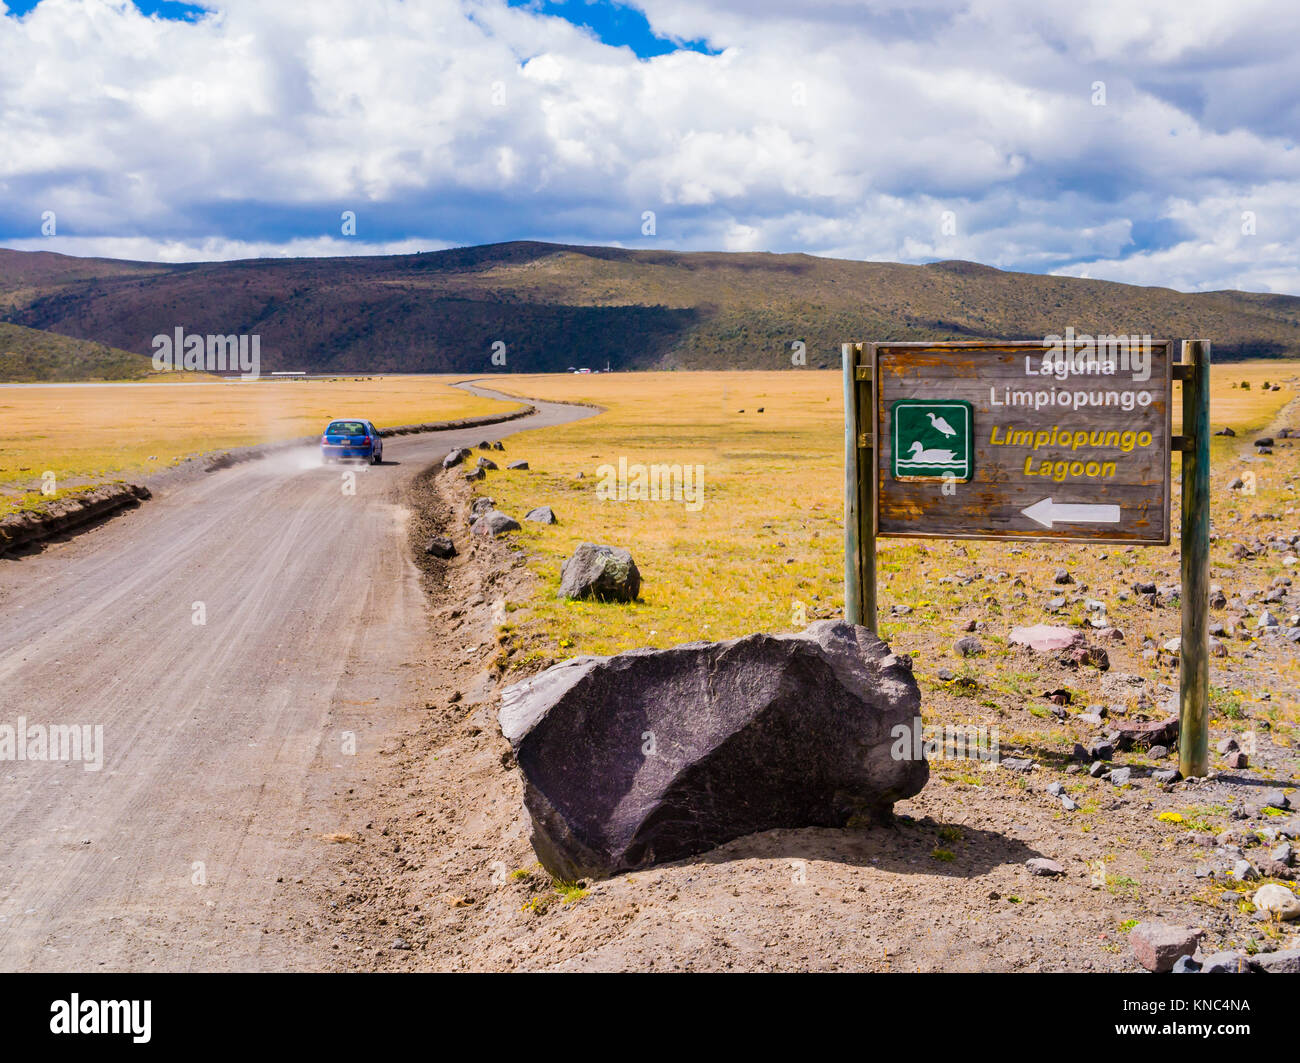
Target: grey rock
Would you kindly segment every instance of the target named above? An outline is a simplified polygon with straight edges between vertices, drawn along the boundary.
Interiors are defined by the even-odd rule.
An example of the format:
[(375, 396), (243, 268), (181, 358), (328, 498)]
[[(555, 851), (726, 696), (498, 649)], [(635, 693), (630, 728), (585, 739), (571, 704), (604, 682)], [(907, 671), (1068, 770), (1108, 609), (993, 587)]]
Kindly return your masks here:
[(525, 460), (520, 460), (507, 464), (507, 470), (529, 470), (529, 463)]
[(1046, 792), (1053, 796), (1060, 796), (1063, 792), (1063, 787), (1061, 783), (1057, 782), (1052, 782), (1046, 788)]
[(1066, 874), (1064, 869), (1058, 862), (1042, 857), (1030, 859), (1025, 863), (1032, 875), (1054, 877)]
[(471, 481), (480, 481), (486, 478), (486, 474), (483, 468), (474, 468), (464, 474), (466, 480)]
[(1244, 973), (1249, 970), (1247, 959), (1244, 954), (1232, 951), (1222, 951), (1211, 954), (1202, 960), (1201, 973)]
[(1094, 761), (1110, 760), (1114, 756), (1115, 747), (1112, 741), (1106, 738), (1096, 738), (1087, 742), (1086, 751), (1090, 759)]
[(1105, 774), (1107, 770), (1104, 762), (1099, 760), (1093, 763), (1089, 768), (1088, 773), (1090, 777), (1097, 778)]
[(1120, 786), (1131, 782), (1132, 770), (1127, 767), (1113, 769), (1108, 775), (1108, 779), (1114, 786)]
[(470, 506), (468, 516), (468, 522), (471, 524), (483, 514), (495, 508), (495, 501), (491, 497), (485, 496), (481, 496), (474, 499)]
[(457, 551), (453, 542), (450, 538), (443, 536), (435, 536), (430, 539), (425, 548), (426, 554), (441, 558), (449, 558), (455, 556)]
[(1172, 973), (1199, 973), (1201, 970), (1201, 965), (1191, 956), (1180, 956), (1171, 969)]
[(445, 470), (460, 464), (463, 460), (463, 456), (459, 448), (448, 453), (442, 461), (442, 468)]
[(479, 535), (495, 537), (520, 528), (520, 524), (513, 518), (498, 510), (492, 509), (478, 517), (471, 526), (471, 533)]
[(1260, 795), (1259, 800), (1263, 806), (1284, 810), (1290, 808), (1290, 801), (1286, 794), (1280, 789), (1266, 791)]
[(493, 450), (500, 451), (504, 451), (504, 444), (500, 441), (493, 441), (492, 446)]
[(1250, 862), (1244, 859), (1239, 859), (1234, 865), (1231, 876), (1235, 881), (1241, 882), (1257, 880), (1259, 876), (1257, 872)]
[(1165, 769), (1153, 772), (1151, 777), (1157, 784), (1164, 785), (1169, 785), (1176, 782), (1180, 777), (1179, 771), (1175, 769)]
[(1067, 569), (1063, 568), (1057, 568), (1054, 574), (1054, 583), (1061, 585), (1066, 585), (1074, 583), (1074, 579)]
[(1163, 759), (1169, 755), (1169, 749), (1163, 745), (1156, 744), (1150, 747), (1148, 754), (1152, 759)]
[(603, 600), (634, 601), (639, 594), (641, 577), (632, 555), (626, 549), (585, 542), (578, 546), (573, 554), (562, 566), (560, 596), (573, 599), (592, 598)]
[(1064, 811), (1075, 811), (1078, 807), (1076, 803), (1067, 795), (1062, 794), (1060, 798), (1060, 802)]
[(1283, 842), (1270, 852), (1270, 858), (1281, 864), (1288, 866), (1292, 866), (1294, 859), (1294, 855), (1293, 848), (1289, 842)]
[(983, 652), (983, 647), (981, 642), (976, 638), (972, 636), (966, 636), (959, 639), (954, 643), (953, 648), (954, 652), (963, 657), (971, 657), (979, 655)]
[(1169, 972), (1180, 957), (1193, 955), (1201, 935), (1200, 931), (1165, 923), (1145, 922), (1137, 925), (1129, 932), (1128, 940), (1138, 961), (1148, 970), (1159, 973)]
[(550, 506), (541, 506), (530, 510), (524, 517), (525, 520), (547, 524), (554, 524), (558, 523), (554, 513)]
[(478, 460), (477, 467), (484, 470), (498, 470), (498, 465), (489, 458), (481, 456)]
[(1026, 773), (1031, 772), (1034, 767), (1034, 763), (1031, 759), (1023, 758), (1004, 758), (999, 761), (999, 766), (1007, 770), (1022, 773)]
[(692, 643), (663, 650), (638, 649), (612, 657), (582, 657), (560, 664), (503, 691), (499, 723), (524, 777), (524, 800), (532, 821), (532, 843), (545, 869), (564, 880), (606, 875), (694, 855), (746, 834), (778, 828), (831, 827), (886, 818), (894, 802), (918, 793), (930, 772), (907, 738), (900, 755), (896, 730), (911, 736), (921, 696), (911, 672), (897, 665), (882, 667), (890, 649), (864, 628), (834, 621), (819, 621), (798, 634), (758, 634), (718, 643)]
[(1277, 973), (1300, 974), (1300, 948), (1296, 948), (1269, 953), (1257, 954), (1249, 959), (1251, 970), (1266, 973)]

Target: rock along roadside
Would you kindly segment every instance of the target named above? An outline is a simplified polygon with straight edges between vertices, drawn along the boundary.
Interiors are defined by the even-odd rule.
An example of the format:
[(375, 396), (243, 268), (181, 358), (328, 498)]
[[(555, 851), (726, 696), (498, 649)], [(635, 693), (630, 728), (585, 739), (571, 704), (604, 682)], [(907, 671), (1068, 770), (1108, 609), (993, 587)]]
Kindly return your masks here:
[(580, 657), (503, 690), (500, 721), (523, 774), (534, 849), (545, 868), (561, 879), (604, 876), (697, 854), (740, 836), (774, 828), (834, 827), (886, 817), (894, 802), (920, 792), (930, 773), (924, 759), (896, 759), (891, 753), (895, 727), (911, 730), (921, 697), (911, 671), (866, 629), (838, 621), (820, 621), (798, 634), (757, 634), (721, 642), (687, 644), (663, 650), (640, 649), (610, 657)]

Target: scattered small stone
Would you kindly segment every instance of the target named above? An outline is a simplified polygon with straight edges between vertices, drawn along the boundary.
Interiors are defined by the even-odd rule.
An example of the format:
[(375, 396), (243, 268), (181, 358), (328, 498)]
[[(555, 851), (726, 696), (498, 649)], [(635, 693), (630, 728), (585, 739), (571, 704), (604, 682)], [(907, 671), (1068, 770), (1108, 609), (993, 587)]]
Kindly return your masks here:
[(1087, 744), (1086, 749), (1089, 758), (1094, 761), (1105, 761), (1113, 758), (1115, 751), (1114, 743), (1105, 738), (1097, 738), (1092, 740)]
[(452, 540), (444, 536), (434, 536), (428, 542), (425, 549), (426, 554), (441, 558), (448, 558), (456, 555), (456, 549)]
[(953, 649), (956, 654), (963, 657), (970, 657), (977, 656), (983, 653), (983, 647), (981, 642), (976, 638), (972, 636), (966, 636), (957, 640), (954, 644)]
[(1180, 956), (1171, 969), (1172, 973), (1199, 973), (1201, 970), (1201, 965), (1191, 956)]
[(404, 939), (398, 936), (392, 943), (390, 947), (393, 950), (410, 951), (413, 947)]
[(1242, 859), (1236, 862), (1231, 873), (1231, 877), (1236, 881), (1240, 882), (1251, 881), (1258, 879), (1258, 873), (1248, 860)]
[(1148, 755), (1153, 759), (1163, 759), (1169, 755), (1169, 749), (1163, 745), (1158, 744), (1153, 746), (1148, 750)]
[(1175, 769), (1165, 769), (1152, 772), (1152, 778), (1158, 785), (1169, 785), (1177, 782), (1180, 777), (1179, 771)]
[(1241, 953), (1230, 951), (1222, 951), (1210, 955), (1202, 960), (1201, 973), (1245, 973), (1248, 969), (1246, 957)]
[(1250, 958), (1248, 962), (1252, 970), (1267, 973), (1279, 973), (1300, 974), (1300, 948), (1296, 948), (1269, 953), (1258, 954)]
[(1226, 754), (1237, 751), (1240, 747), (1236, 739), (1230, 736), (1219, 741), (1216, 746), (1217, 751), (1221, 754)]
[(1058, 862), (1045, 858), (1031, 858), (1025, 863), (1032, 875), (1053, 877), (1065, 874), (1065, 870)]
[(1090, 777), (1097, 778), (1105, 774), (1107, 770), (1103, 761), (1099, 760), (1092, 764), (1088, 771)]
[(1054, 583), (1061, 585), (1067, 585), (1075, 582), (1072, 576), (1066, 568), (1059, 568), (1055, 570), (1054, 579)]
[(1270, 807), (1282, 810), (1287, 810), (1290, 806), (1290, 801), (1286, 794), (1280, 789), (1265, 791), (1260, 797), (1262, 804), (1266, 807)]
[(530, 468), (529, 464), (525, 459), (507, 464), (507, 470), (527, 470)]
[(1053, 796), (1060, 796), (1063, 792), (1063, 787), (1061, 783), (1057, 782), (1051, 782), (1046, 788), (1047, 793)]
[(1113, 769), (1106, 778), (1115, 786), (1119, 786), (1127, 784), (1131, 781), (1132, 769), (1127, 767)]
[(1294, 859), (1293, 847), (1287, 842), (1283, 842), (1270, 852), (1270, 857), (1277, 862), (1287, 866), (1292, 866)]
[(1292, 891), (1286, 887), (1271, 883), (1263, 886), (1255, 892), (1251, 900), (1257, 910), (1268, 913), (1281, 920), (1290, 920), (1300, 918), (1300, 901)]
[(495, 537), (520, 528), (520, 524), (515, 519), (500, 511), (493, 509), (480, 516), (470, 527), (473, 534)]
[(1225, 758), (1225, 766), (1230, 769), (1239, 770), (1248, 767), (1249, 761), (1248, 755), (1244, 752), (1235, 752), (1228, 754)]
[(1078, 806), (1069, 796), (1063, 794), (1059, 799), (1064, 810), (1068, 812), (1077, 810)]
[(525, 521), (530, 521), (548, 524), (556, 524), (558, 522), (550, 506), (541, 506), (530, 510), (524, 517)]
[(1002, 758), (1000, 762), (1000, 766), (1011, 771), (1028, 773), (1033, 770), (1034, 763), (1031, 759), (1023, 758)]
[(1148, 970), (1159, 973), (1169, 972), (1180, 957), (1193, 955), (1203, 932), (1169, 924), (1144, 922), (1137, 925), (1129, 932), (1128, 939), (1138, 961)]
[(493, 470), (498, 470), (498, 465), (489, 458), (481, 456), (478, 460), (477, 465), (478, 469)]

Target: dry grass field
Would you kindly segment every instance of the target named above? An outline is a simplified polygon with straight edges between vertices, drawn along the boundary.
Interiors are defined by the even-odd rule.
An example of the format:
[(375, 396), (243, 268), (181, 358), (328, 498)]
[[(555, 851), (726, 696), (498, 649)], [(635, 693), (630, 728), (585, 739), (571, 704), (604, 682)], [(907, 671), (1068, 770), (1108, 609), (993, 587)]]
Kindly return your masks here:
[(300, 381), (217, 382), (177, 385), (161, 383), (0, 387), (0, 514), (47, 501), (40, 491), (44, 472), (53, 472), (60, 492), (111, 479), (148, 474), (210, 451), (295, 438), (319, 432), (331, 416), (348, 415), (368, 417), (380, 427), (488, 415), (509, 410), (512, 406), (449, 387), (458, 378), (431, 376)]
[[(521, 533), (542, 586), (526, 620), (517, 619), (518, 663), (534, 664), (584, 653), (611, 653), (639, 645), (665, 646), (693, 639), (726, 638), (757, 630), (789, 630), (842, 612), (843, 429), (840, 373), (827, 371), (551, 375), (495, 378), (494, 385), (508, 394), (597, 404), (607, 411), (599, 417), (543, 432), (517, 434), (508, 444), (510, 457), (530, 460), (529, 474), (494, 473), (480, 490), (518, 518), (532, 506), (551, 504), (560, 522), (556, 527), (526, 523)], [(1015, 556), (1048, 564), (1068, 563), (1083, 552), (1076, 546), (928, 543), (882, 539), (881, 609), (904, 599), (922, 615), (940, 615), (953, 604), (938, 596), (916, 565), (924, 557), (938, 570), (961, 563), (977, 570)], [(1262, 426), (1299, 393), (1300, 363), (1228, 363), (1213, 369), (1212, 426), (1232, 425), (1240, 434)], [(558, 600), (560, 564), (584, 539), (630, 548), (643, 576), (642, 600), (633, 606)], [(621, 457), (632, 465), (703, 466), (701, 505), (678, 501), (602, 501), (597, 495), (600, 465), (617, 465)], [(1221, 487), (1231, 440), (1219, 437), (1213, 444), (1216, 481)], [(1284, 383), (1281, 391), (1263, 390), (1264, 381)], [(1268, 485), (1262, 482), (1258, 501), (1264, 503)]]

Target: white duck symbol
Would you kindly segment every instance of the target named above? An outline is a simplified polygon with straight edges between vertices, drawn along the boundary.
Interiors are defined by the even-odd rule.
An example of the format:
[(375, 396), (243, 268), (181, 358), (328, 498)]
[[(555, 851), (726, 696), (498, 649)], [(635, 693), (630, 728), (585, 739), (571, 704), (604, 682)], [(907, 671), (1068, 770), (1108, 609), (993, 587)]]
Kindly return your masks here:
[(957, 435), (956, 431), (943, 417), (939, 416), (932, 412), (926, 412), (929, 418), (933, 427), (947, 437), (951, 437)]
[(908, 459), (913, 462), (948, 463), (954, 460), (954, 452), (950, 450), (924, 449), (919, 441), (913, 441)]

